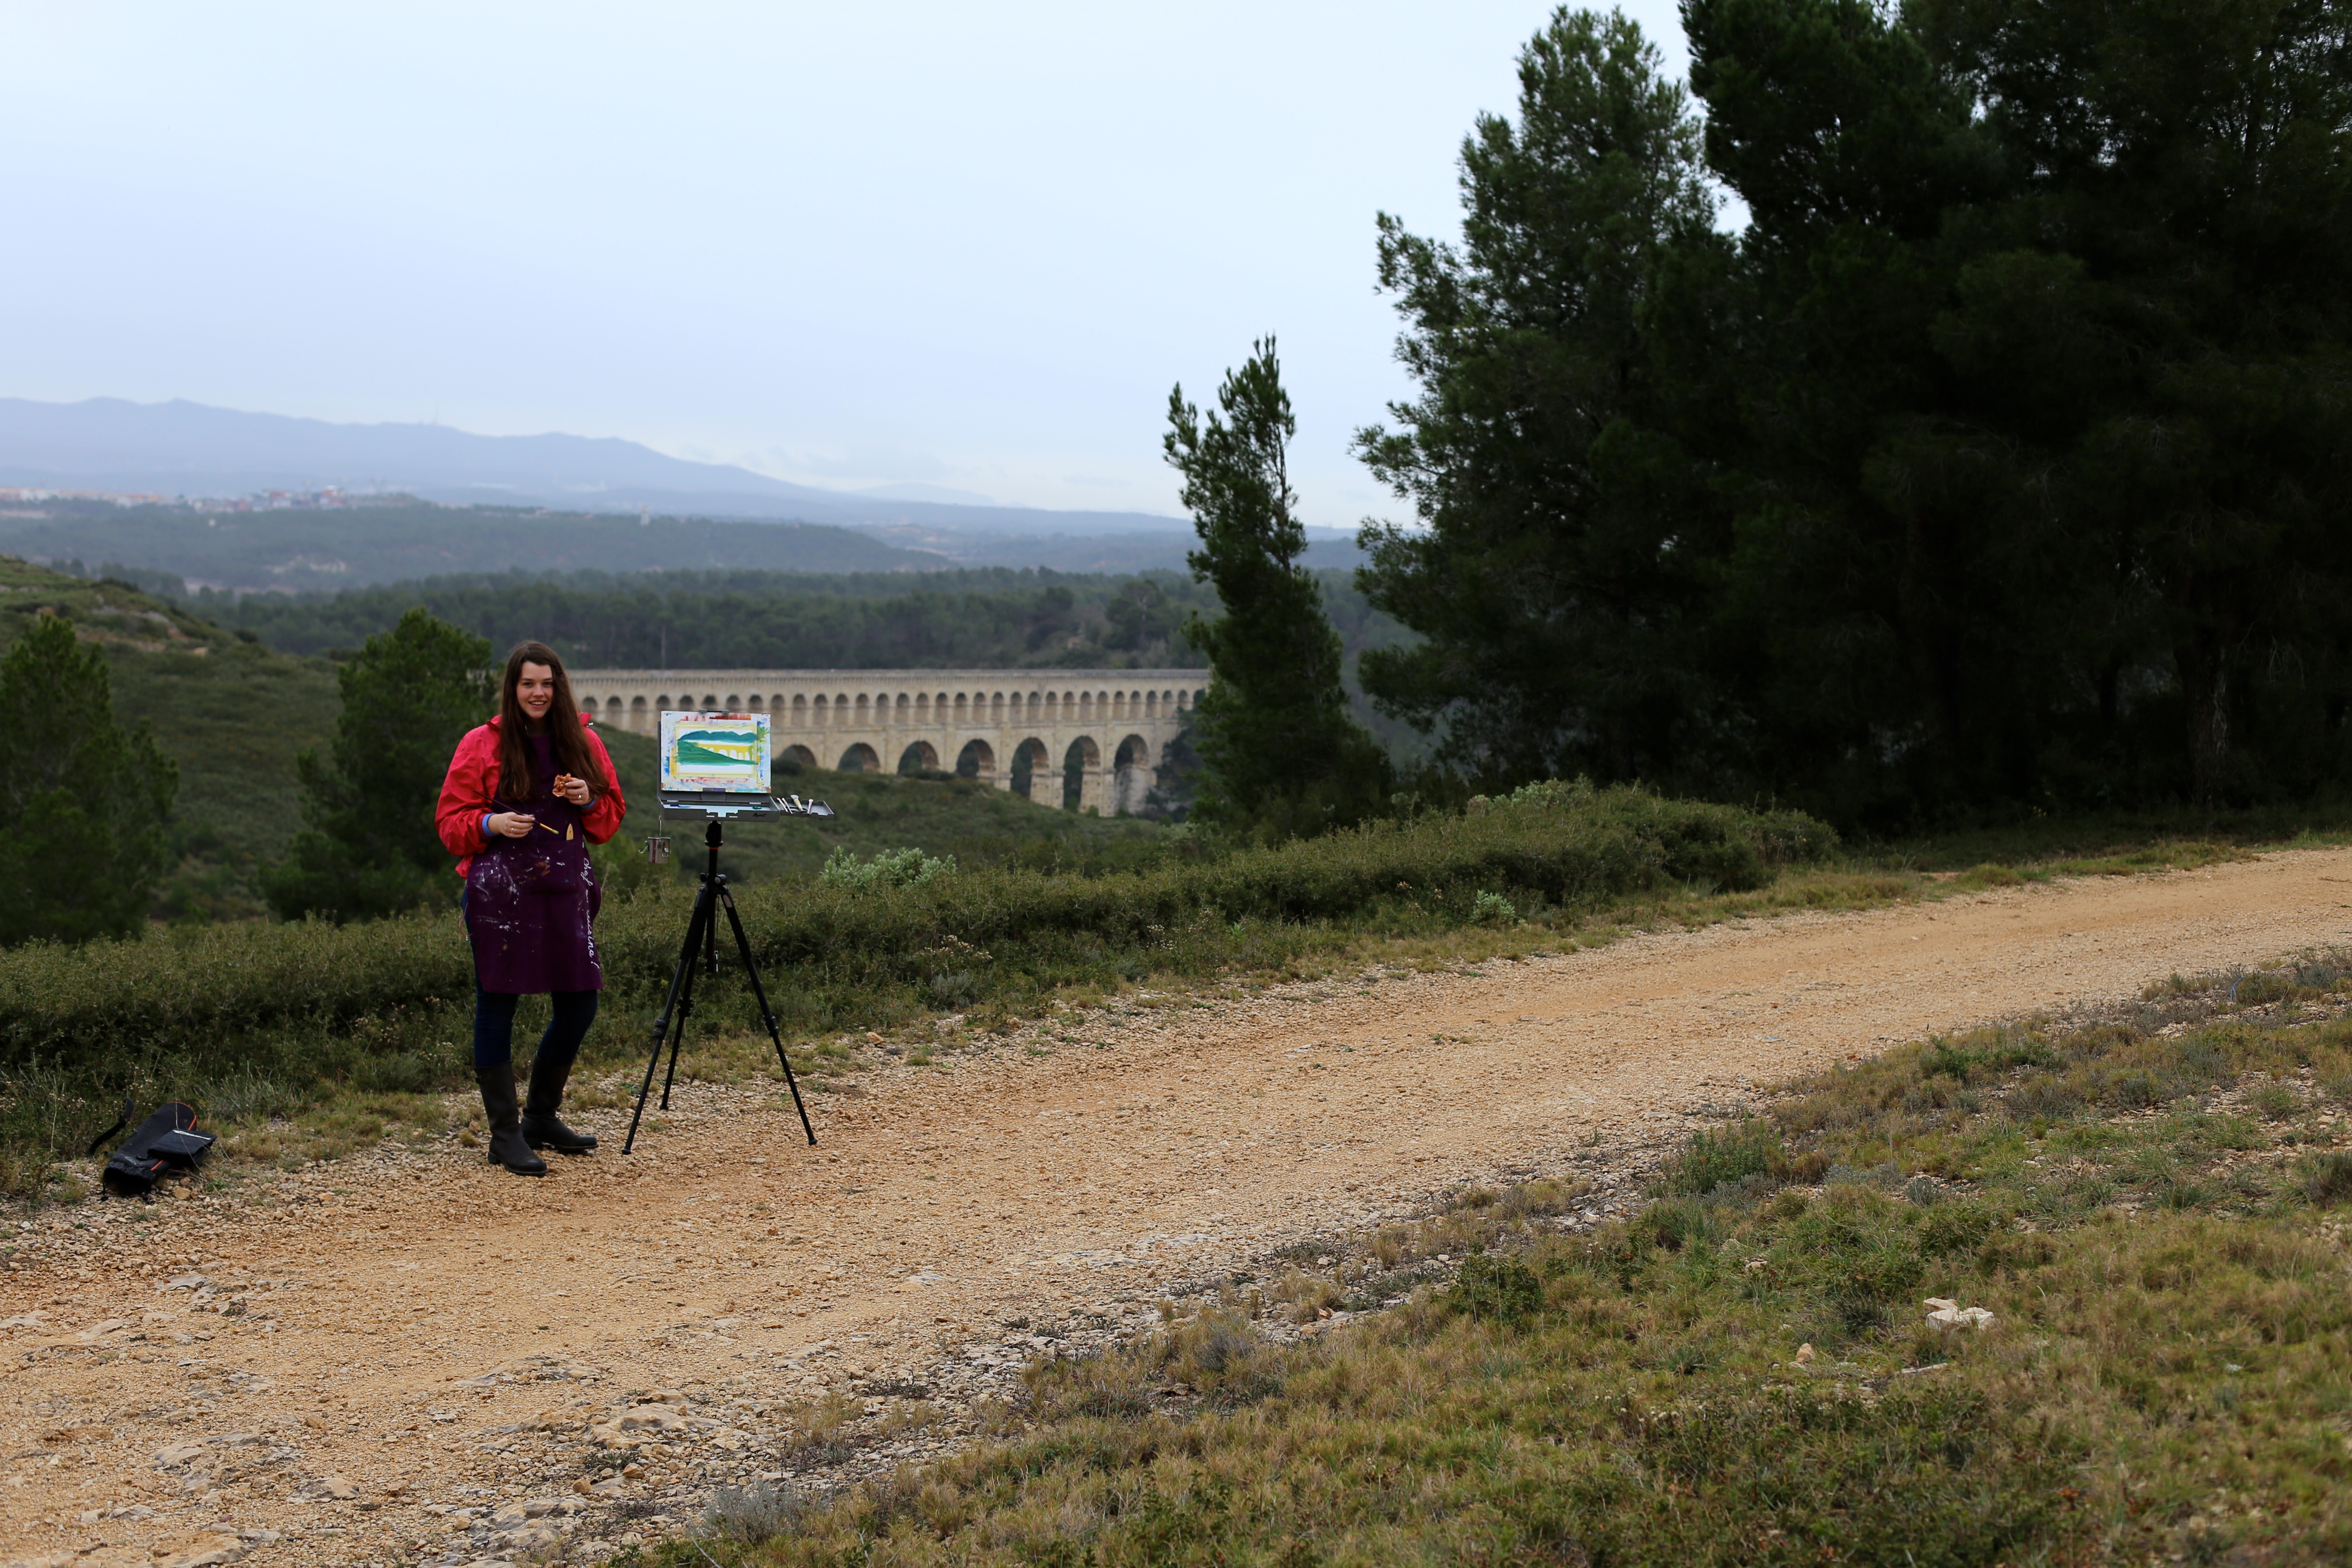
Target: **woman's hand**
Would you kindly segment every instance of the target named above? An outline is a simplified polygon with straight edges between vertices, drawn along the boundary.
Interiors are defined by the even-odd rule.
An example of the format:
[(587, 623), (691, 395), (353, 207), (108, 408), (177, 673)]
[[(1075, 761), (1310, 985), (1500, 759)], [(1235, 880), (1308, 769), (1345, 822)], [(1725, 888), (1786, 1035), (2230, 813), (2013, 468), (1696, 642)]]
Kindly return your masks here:
[(527, 814), (509, 812), (491, 815), (486, 825), (489, 833), (512, 838), (520, 838), (529, 834), (536, 825), (536, 819)]
[(568, 774), (561, 774), (555, 780), (553, 785), (556, 794), (577, 806), (587, 807), (593, 801), (593, 791), (585, 780)]

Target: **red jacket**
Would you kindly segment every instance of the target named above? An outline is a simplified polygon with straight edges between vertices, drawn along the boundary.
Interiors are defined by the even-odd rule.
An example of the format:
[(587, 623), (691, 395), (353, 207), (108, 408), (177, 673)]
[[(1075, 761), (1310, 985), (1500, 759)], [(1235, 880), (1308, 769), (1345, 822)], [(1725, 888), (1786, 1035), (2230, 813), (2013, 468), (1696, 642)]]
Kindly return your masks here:
[[(463, 878), (475, 857), (488, 846), (481, 829), (484, 816), (492, 810), (499, 781), (499, 718), (468, 731), (457, 747), (439, 795), (436, 823), (442, 843), (457, 859), (456, 870)], [(609, 841), (619, 829), (628, 809), (607, 751), (593, 727), (582, 721), (596, 763), (602, 766), (603, 780), (590, 780), (595, 799), (583, 816), (583, 832), (591, 844)]]

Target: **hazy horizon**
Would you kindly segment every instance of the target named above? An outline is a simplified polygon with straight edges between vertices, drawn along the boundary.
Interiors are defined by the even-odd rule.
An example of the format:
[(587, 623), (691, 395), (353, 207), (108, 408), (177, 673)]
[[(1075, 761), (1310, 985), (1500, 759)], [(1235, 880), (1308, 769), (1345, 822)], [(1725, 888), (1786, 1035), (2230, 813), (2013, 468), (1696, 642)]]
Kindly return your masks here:
[[(1373, 287), (1375, 212), (1450, 237), (1459, 226), (1454, 159), (1476, 113), (1514, 108), (1516, 53), (1553, 8), (1519, 0), (1446, 6), (1197, 6), (1179, 19), (1068, 5), (874, 7), (849, 15), (730, 5), (646, 14), (614, 6), (0, 6), (13, 78), (0, 117), (19, 239), (0, 267), (16, 307), (0, 327), (1, 396), (194, 403), (348, 424), (429, 423), (487, 435), (610, 437), (824, 489), (1034, 507), (1175, 513), (1175, 485), (1158, 456), (1170, 383), (1202, 402), (1258, 334), (1277, 332), (1300, 424), (1293, 472), (1311, 521), (1339, 526), (1398, 510), (1347, 454), (1351, 433), (1409, 388), (1391, 357), (1397, 319)], [(1684, 47), (1670, 5), (1631, 5), (1679, 73)]]

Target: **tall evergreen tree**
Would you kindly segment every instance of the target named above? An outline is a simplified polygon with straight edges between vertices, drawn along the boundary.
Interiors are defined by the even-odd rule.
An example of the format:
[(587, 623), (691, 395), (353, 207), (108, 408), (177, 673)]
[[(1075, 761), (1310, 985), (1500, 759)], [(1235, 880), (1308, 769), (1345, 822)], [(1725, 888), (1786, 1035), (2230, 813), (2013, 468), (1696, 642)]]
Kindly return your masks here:
[(1937, 332), (1981, 444), (2007, 456), (2006, 482), (2043, 490), (2051, 530), (2081, 541), (2102, 614), (2069, 672), (2098, 702), (2095, 731), (2114, 752), (2154, 740), (2191, 797), (2212, 805), (2332, 782), (2344, 765), (2352, 610), (2352, 9), (2328, 0), (2221, 0), (2195, 9), (2146, 0), (2116, 6), (1919, 0), (1906, 19), (1974, 100), (2013, 171), (2009, 200), (1988, 218)]
[(1194, 518), (1202, 546), (1187, 557), (1195, 577), (1214, 586), (1224, 614), (1188, 618), (1183, 634), (1210, 661), (1213, 683), (1198, 706), (1195, 742), (1205, 774), (1194, 810), (1200, 817), (1278, 835), (1303, 834), (1362, 818), (1383, 803), (1390, 777), (1385, 753), (1349, 712), (1342, 680), (1342, 645), (1325, 611), (1318, 583), (1300, 561), (1307, 542), (1286, 473), (1286, 449), (1296, 424), (1280, 376), (1275, 341), (1269, 336), (1239, 369), (1227, 374), (1206, 420), (1177, 386), (1171, 395), (1164, 455), (1183, 478), (1180, 501)]
[(126, 731), (112, 717), (110, 679), (98, 648), (79, 642), (68, 618), (47, 615), (34, 620), (0, 665), (0, 946), (43, 939), (74, 942), (137, 931), (166, 863), (169, 816), (177, 788), (177, 766), (160, 752), (145, 724)]
[(1701, 563), (1719, 542), (1687, 461), (1660, 427), (1659, 365), (1644, 328), (1666, 259), (1699, 274), (1723, 265), (1699, 159), (1699, 124), (1636, 25), (1621, 16), (1562, 11), (1520, 55), (1518, 120), (1482, 115), (1462, 148), (1463, 237), (1459, 247), (1412, 235), (1392, 216), (1380, 218), (1379, 279), (1411, 324), (1398, 350), (1423, 395), (1391, 410), (1396, 426), (1360, 431), (1358, 450), (1376, 476), (1414, 504), (1422, 527), (1368, 527), (1360, 541), (1372, 559), (1359, 579), (1372, 602), (1423, 634), (1417, 647), (1367, 654), (1361, 679), (1383, 710), (1445, 732), (1444, 754), (1481, 774), (1677, 778), (1705, 767), (1709, 706)]
[(358, 655), (337, 672), (342, 702), (330, 759), (307, 751), (297, 760), (308, 825), (292, 841), (288, 860), (264, 874), (264, 889), (275, 910), (288, 919), (316, 913), (340, 921), (396, 912), (425, 901), (436, 887), (457, 888), (433, 820), (439, 790), (457, 741), (496, 710), (489, 643), (412, 608), (392, 631), (368, 638)]

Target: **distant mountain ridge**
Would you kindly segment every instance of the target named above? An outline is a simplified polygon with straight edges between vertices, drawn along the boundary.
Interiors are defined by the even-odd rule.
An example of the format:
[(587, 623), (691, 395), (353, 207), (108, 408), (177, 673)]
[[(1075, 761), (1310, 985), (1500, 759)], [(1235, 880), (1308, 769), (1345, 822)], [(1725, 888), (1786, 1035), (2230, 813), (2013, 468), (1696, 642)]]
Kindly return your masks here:
[(842, 526), (896, 524), (955, 532), (1039, 536), (1191, 531), (1183, 518), (1128, 511), (1071, 511), (911, 499), (936, 487), (888, 486), (856, 494), (792, 484), (738, 467), (677, 459), (625, 438), (566, 436), (488, 437), (432, 424), (337, 424), (311, 418), (222, 409), (184, 400), (147, 405), (104, 396), (69, 404), (0, 397), (0, 485), (228, 498), (269, 489), (392, 489), (437, 501), (550, 506), (571, 510), (660, 512), (750, 520), (793, 520)]

